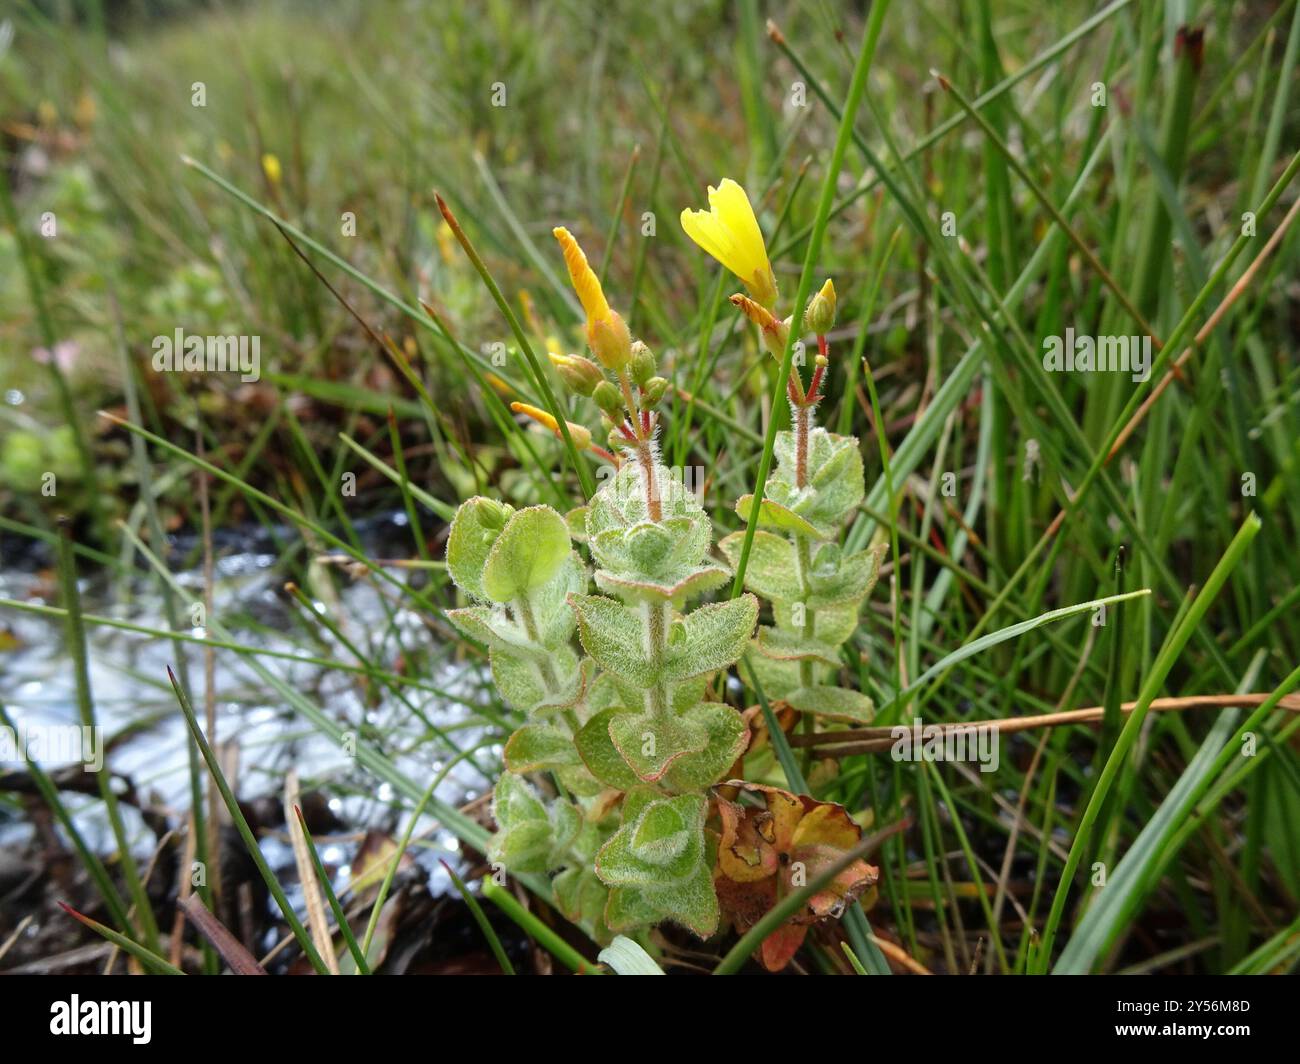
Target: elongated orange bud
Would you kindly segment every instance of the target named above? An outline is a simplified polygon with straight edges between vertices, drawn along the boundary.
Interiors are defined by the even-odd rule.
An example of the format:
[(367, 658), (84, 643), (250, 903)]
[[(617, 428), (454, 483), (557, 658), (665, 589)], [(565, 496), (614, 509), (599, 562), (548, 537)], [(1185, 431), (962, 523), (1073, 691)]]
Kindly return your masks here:
[(623, 318), (609, 307), (598, 278), (590, 266), (586, 256), (571, 233), (565, 227), (555, 227), (553, 234), (561, 246), (571, 281), (587, 316), (587, 339), (592, 351), (607, 368), (617, 372), (627, 364), (631, 357), (631, 336)]
[(784, 348), (789, 331), (787, 324), (778, 319), (765, 307), (756, 301), (742, 294), (735, 294), (730, 297), (730, 302), (738, 308), (753, 323), (758, 327), (765, 346), (774, 357), (780, 360), (784, 352)]
[[(532, 405), (520, 402), (511, 402), (511, 410), (516, 413), (523, 414), (550, 429), (557, 437), (561, 436), (559, 425), (555, 417), (548, 412)], [(591, 447), (592, 434), (586, 427), (570, 422), (566, 422), (570, 436), (577, 450), (585, 450)]]
[(586, 255), (566, 227), (554, 227), (553, 234), (560, 244), (571, 281), (585, 312), (589, 326), (592, 321), (607, 319), (610, 311), (598, 278), (590, 267)]

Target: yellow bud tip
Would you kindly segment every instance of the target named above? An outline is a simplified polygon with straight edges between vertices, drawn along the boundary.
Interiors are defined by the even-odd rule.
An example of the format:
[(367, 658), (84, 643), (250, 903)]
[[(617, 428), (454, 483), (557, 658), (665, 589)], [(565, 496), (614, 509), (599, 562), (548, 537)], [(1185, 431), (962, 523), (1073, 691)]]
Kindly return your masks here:
[(515, 413), (524, 415), (537, 421), (553, 431), (558, 431), (558, 423), (554, 416), (548, 412), (530, 404), (516, 401), (511, 403), (511, 410)]
[[(509, 406), (513, 412), (524, 415), (540, 423), (558, 436), (562, 436), (557, 419), (550, 413), (530, 404), (515, 401)], [(590, 447), (592, 438), (589, 429), (571, 422), (566, 422), (570, 437), (578, 450), (585, 450)]]
[(586, 256), (571, 233), (565, 227), (555, 227), (553, 234), (561, 246), (571, 281), (586, 314), (589, 328), (596, 322), (607, 319), (611, 313), (603, 292), (599, 280), (590, 267)]
[(832, 281), (828, 279), (809, 302), (804, 315), (804, 326), (820, 336), (828, 332), (834, 325), (836, 314), (836, 295)]
[(282, 169), (278, 157), (270, 153), (265, 153), (262, 157), (261, 161), (264, 172), (269, 182), (273, 185), (278, 185), (282, 177)]

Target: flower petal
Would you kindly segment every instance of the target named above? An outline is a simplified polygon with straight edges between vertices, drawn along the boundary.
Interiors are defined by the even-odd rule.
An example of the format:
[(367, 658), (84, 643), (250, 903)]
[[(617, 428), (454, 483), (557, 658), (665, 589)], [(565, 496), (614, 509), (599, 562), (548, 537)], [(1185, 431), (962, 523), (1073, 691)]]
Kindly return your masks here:
[(610, 310), (597, 277), (590, 267), (586, 255), (570, 232), (565, 227), (555, 227), (553, 234), (561, 246), (570, 277), (587, 317), (589, 328), (593, 323), (610, 318)]
[(733, 273), (738, 273), (737, 267), (743, 265), (737, 259), (732, 241), (715, 212), (686, 209), (681, 213), (681, 224), (688, 236), (708, 254)]
[(720, 217), (723, 224), (733, 235), (746, 269), (740, 276), (745, 279), (760, 271), (771, 271), (761, 231), (745, 190), (733, 180), (726, 178), (721, 181), (717, 189), (709, 188), (709, 199), (711, 206)]

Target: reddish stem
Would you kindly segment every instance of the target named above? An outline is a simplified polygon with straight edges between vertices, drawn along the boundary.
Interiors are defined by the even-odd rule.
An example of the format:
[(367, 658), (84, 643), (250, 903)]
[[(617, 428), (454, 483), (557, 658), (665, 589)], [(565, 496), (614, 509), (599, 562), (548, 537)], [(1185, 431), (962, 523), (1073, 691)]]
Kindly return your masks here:
[[(814, 372), (807, 395), (810, 402), (814, 404), (820, 401), (820, 389), (823, 382), (826, 368), (825, 364), (818, 364)], [(829, 346), (826, 337), (822, 334), (817, 335), (819, 355), (821, 359), (828, 359)]]
[(643, 440), (638, 443), (637, 451), (638, 459), (641, 465), (648, 515), (650, 520), (657, 523), (662, 520), (662, 509), (655, 480), (653, 455), (648, 440)]
[(820, 387), (823, 380), (825, 367), (819, 365), (815, 371), (809, 389), (808, 394), (809, 404), (815, 404), (820, 401)]

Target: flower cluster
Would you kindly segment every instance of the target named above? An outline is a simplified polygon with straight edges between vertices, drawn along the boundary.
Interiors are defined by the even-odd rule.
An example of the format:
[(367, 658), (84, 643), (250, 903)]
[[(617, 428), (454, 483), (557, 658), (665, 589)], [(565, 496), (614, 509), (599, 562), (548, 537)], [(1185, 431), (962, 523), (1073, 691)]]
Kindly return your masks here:
[[(745, 587), (771, 604), (774, 623), (761, 629), (755, 642), (754, 669), (766, 694), (781, 698), (796, 711), (858, 722), (871, 718), (871, 699), (856, 690), (825, 683), (826, 674), (839, 667), (839, 649), (856, 630), (861, 604), (877, 582), (884, 544), (845, 556), (837, 542), (843, 525), (864, 498), (864, 474), (858, 439), (831, 434), (814, 423), (830, 361), (827, 334), (835, 321), (836, 295), (832, 280), (827, 280), (805, 309), (802, 327), (816, 335), (818, 350), (811, 378), (805, 387), (796, 363), (786, 386), (794, 428), (775, 437), (776, 468), (766, 481), (745, 571)], [(711, 212), (683, 211), (682, 222), (688, 236), (741, 279), (750, 294), (734, 294), (730, 300), (757, 327), (762, 343), (779, 362), (791, 337), (792, 318), (779, 319), (775, 311), (779, 295), (755, 217), (744, 190), (725, 179), (718, 189), (709, 188)], [(747, 536), (737, 532), (723, 539), (719, 546), (732, 564), (738, 566)], [(737, 514), (749, 522), (755, 497), (746, 494), (736, 502)]]
[[(778, 467), (766, 485), (743, 595), (694, 607), (691, 603), (732, 580), (732, 570), (711, 557), (713, 523), (698, 499), (660, 462), (657, 445), (661, 403), (671, 386), (647, 345), (633, 338), (572, 234), (559, 227), (553, 231), (584, 313), (588, 356), (551, 350), (550, 360), (569, 392), (592, 400), (601, 413), (608, 450), (582, 424), (565, 423), (575, 447), (600, 455), (617, 468), (586, 505), (564, 516), (544, 505), (519, 510), (479, 496), (460, 506), (446, 549), (451, 578), (473, 603), (448, 614), (463, 633), (488, 648), (494, 681), (503, 698), (527, 718), (504, 747), (506, 774), (495, 789), (493, 858), (516, 872), (552, 873), (556, 906), (599, 939), (671, 920), (705, 938), (716, 931), (724, 913), (741, 930), (786, 890), (771, 875), (772, 860), (813, 858), (817, 869), (856, 844), (860, 831), (841, 809), (774, 788), (714, 787), (733, 774), (752, 738), (744, 715), (710, 696), (710, 680), (754, 647), (762, 682), (798, 711), (863, 718), (862, 695), (822, 683), (879, 569), (877, 551), (840, 557), (837, 529), (862, 498), (862, 465), (855, 441), (809, 427), (826, 367), (825, 343), (810, 387), (792, 377), (791, 402), (807, 415), (778, 440)], [(683, 212), (686, 233), (742, 279), (749, 294), (733, 297), (779, 355), (791, 327), (773, 316), (779, 292), (759, 227), (743, 188), (726, 179), (709, 192), (711, 211)], [(874, 870), (858, 862), (761, 954), (770, 967), (786, 963), (811, 922), (837, 915), (840, 908), (874, 882)], [(828, 281), (804, 318), (821, 338), (834, 320), (834, 290)], [(552, 413), (518, 402), (512, 408), (559, 434), (561, 426)], [(775, 815), (777, 850), (753, 848)], [(771, 811), (782, 802), (797, 804), (807, 825)], [(775, 624), (757, 629), (760, 596), (770, 603)], [(718, 546), (735, 566), (738, 539), (731, 535)], [(769, 811), (735, 800), (746, 793), (764, 798)], [(584, 545), (592, 569), (573, 548)], [(538, 788), (550, 775), (549, 800)], [(748, 496), (736, 508), (748, 517)]]

